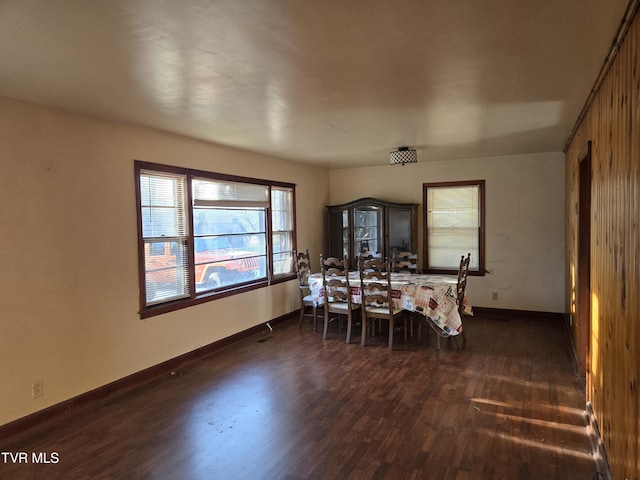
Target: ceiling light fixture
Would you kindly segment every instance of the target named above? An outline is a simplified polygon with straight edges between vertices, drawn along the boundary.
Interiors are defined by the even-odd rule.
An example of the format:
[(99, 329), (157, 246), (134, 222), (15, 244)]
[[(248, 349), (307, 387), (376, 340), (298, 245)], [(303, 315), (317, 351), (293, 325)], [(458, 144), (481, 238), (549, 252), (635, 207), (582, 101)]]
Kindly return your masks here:
[(417, 151), (408, 147), (399, 147), (397, 150), (390, 152), (390, 165), (402, 164), (403, 167), (405, 163), (417, 163)]

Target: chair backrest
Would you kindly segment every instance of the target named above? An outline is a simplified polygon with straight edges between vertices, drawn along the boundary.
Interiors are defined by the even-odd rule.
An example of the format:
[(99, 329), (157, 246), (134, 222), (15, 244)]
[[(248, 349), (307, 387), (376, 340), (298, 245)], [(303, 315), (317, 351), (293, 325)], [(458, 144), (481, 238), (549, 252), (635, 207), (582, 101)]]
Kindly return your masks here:
[(366, 271), (360, 268), (361, 292), (361, 302), (363, 307), (369, 306), (373, 306), (381, 308), (388, 308), (390, 312), (393, 307), (393, 302), (391, 296), (391, 276), (388, 263), (386, 261), (386, 269), (379, 271)]
[(335, 257), (329, 257), (325, 258), (321, 253), (320, 258), (320, 264), (323, 275), (327, 272), (329, 276), (334, 275), (344, 275), (348, 270), (347, 255), (342, 259)]
[(359, 270), (367, 272), (368, 271), (388, 271), (388, 264), (381, 258), (368, 258), (360, 255), (359, 260), (359, 264), (358, 266)]
[(369, 259), (382, 259), (382, 255), (380, 252), (376, 252), (371, 250), (364, 250), (360, 252), (359, 256), (360, 258)]
[(469, 269), (470, 258), (470, 254), (469, 252), (466, 258), (462, 254), (459, 268), (456, 292), (456, 300), (458, 307), (459, 312), (462, 317), (462, 315), (464, 298), (466, 291), (467, 278)]
[(294, 249), (295, 268), (298, 281), (298, 285), (301, 287), (309, 287), (309, 277), (311, 273), (311, 265), (309, 253), (308, 249), (303, 252), (298, 252)]
[(392, 260), (392, 271), (396, 273), (401, 272), (414, 274), (418, 273), (418, 253), (416, 252), (402, 251), (394, 250)]
[(338, 259), (334, 257), (323, 259), (321, 254), (322, 273), (324, 296), (324, 303), (326, 307), (331, 303), (346, 303), (350, 310), (352, 301), (349, 282), (348, 269), (347, 270), (348, 261), (346, 256), (340, 261), (336, 262)]

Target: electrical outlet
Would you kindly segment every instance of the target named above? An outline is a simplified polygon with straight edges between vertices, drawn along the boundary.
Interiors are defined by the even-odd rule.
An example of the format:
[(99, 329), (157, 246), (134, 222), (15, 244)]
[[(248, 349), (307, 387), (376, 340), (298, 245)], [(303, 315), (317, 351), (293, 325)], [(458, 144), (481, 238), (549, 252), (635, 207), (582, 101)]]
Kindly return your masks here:
[(498, 292), (493, 292), (492, 295), (492, 300), (494, 301), (498, 301)]
[(32, 383), (32, 398), (34, 399), (43, 396), (43, 380), (39, 380)]

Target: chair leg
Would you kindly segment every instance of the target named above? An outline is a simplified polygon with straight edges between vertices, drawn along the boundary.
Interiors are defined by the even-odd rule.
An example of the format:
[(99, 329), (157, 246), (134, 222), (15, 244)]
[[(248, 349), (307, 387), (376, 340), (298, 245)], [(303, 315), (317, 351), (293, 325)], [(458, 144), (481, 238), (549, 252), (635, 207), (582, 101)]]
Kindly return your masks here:
[[(312, 311), (313, 323), (314, 333), (317, 333), (318, 329), (317, 330), (318, 316), (318, 309), (316, 306), (312, 306)], [(299, 320), (299, 328), (302, 328), (304, 322), (305, 312), (305, 306), (303, 303), (301, 306)]]
[(346, 343), (349, 344), (351, 340), (352, 320), (352, 315), (350, 314), (348, 315), (347, 316), (347, 328), (346, 339)]
[(408, 340), (407, 324), (409, 323), (409, 319), (408, 319), (405, 314), (404, 319), (404, 339), (406, 343)]
[(423, 323), (427, 323), (426, 334), (428, 338), (430, 335), (431, 327), (429, 323), (427, 318), (423, 316), (421, 316), (418, 321), (418, 343), (421, 343), (422, 329)]
[[(457, 350), (458, 349), (459, 350), (464, 348), (466, 343), (466, 336), (464, 332), (464, 331), (458, 335), (453, 337), (454, 342)], [(460, 341), (458, 337), (459, 337), (463, 338), (462, 339), (461, 343)]]
[(394, 326), (394, 322), (392, 317), (389, 321), (389, 340), (388, 349), (391, 350), (392, 350), (393, 344), (393, 336), (395, 327)]
[(367, 322), (366, 315), (363, 314), (361, 320), (361, 327), (362, 325), (361, 334), (361, 347), (365, 346), (366, 337), (367, 333)]
[[(439, 350), (441, 341), (440, 340), (441, 335), (438, 332), (435, 327), (433, 327), (428, 318), (429, 317), (425, 317), (424, 319), (427, 324), (427, 336), (430, 336), (430, 330), (433, 329), (436, 335), (436, 349)], [(421, 334), (422, 328), (421, 330), (422, 321), (419, 325), (418, 341), (420, 342), (421, 340)]]
[(329, 320), (328, 309), (327, 310), (325, 306), (324, 320), (323, 333), (323, 339), (325, 339), (325, 341), (327, 337)]
[(313, 321), (314, 333), (317, 333), (317, 308), (315, 305), (313, 308)]

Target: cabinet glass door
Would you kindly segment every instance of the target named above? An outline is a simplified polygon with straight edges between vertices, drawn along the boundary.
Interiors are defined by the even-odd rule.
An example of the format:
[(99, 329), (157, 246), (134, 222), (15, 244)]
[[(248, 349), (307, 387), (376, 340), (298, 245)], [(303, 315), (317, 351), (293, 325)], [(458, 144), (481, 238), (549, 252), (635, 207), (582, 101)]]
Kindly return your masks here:
[(330, 233), (330, 250), (329, 255), (340, 259), (349, 254), (349, 236), (349, 212), (348, 208), (343, 210), (334, 210), (329, 213)]
[(363, 251), (381, 252), (383, 245), (383, 238), (382, 229), (383, 225), (382, 218), (382, 208), (375, 206), (362, 206), (354, 209), (354, 257)]
[(388, 208), (388, 243), (389, 252), (385, 252), (385, 254), (391, 256), (391, 252), (395, 249), (402, 251), (414, 251), (414, 247), (411, 243), (411, 211), (407, 209)]

